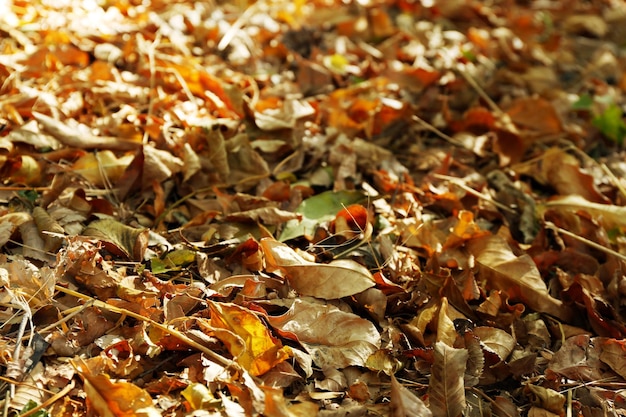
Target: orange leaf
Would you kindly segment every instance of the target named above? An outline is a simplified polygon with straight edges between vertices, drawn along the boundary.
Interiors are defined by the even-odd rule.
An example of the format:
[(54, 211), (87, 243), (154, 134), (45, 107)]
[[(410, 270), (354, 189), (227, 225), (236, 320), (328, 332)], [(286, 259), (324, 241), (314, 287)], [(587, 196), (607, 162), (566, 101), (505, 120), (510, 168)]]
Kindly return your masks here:
[(131, 383), (127, 382), (112, 382), (106, 374), (94, 375), (84, 366), (78, 365), (79, 373), (84, 380), (84, 388), (89, 402), (98, 415), (105, 417), (156, 417), (161, 415), (159, 411), (154, 407), (151, 396), (146, 391)]

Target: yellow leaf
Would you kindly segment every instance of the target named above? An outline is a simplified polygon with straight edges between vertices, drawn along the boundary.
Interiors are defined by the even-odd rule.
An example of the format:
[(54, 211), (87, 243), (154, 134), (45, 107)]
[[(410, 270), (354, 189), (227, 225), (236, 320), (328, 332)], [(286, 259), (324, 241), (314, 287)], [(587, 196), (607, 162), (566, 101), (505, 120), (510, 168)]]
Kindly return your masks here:
[(227, 330), (229, 332), (216, 332), (215, 336), (222, 341), (239, 364), (251, 374), (255, 376), (261, 375), (268, 371), (276, 365), (290, 357), (290, 348), (282, 346), (281, 342), (272, 336), (269, 330), (261, 320), (252, 312), (235, 304), (221, 303), (210, 303), (211, 317), (211, 323), (215, 328)]
[(76, 161), (72, 167), (72, 171), (81, 175), (89, 182), (96, 186), (101, 187), (106, 184), (115, 183), (122, 175), (127, 167), (133, 159), (133, 155), (126, 155), (118, 159), (113, 152), (106, 150), (96, 154), (92, 153), (85, 154)]

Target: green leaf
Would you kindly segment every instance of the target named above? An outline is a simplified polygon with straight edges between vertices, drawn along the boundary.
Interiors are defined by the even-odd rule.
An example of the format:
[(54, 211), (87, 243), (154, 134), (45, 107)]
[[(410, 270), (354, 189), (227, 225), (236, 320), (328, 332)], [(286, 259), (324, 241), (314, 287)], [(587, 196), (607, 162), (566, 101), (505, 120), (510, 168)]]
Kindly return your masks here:
[(193, 263), (195, 260), (196, 253), (193, 251), (185, 249), (176, 250), (169, 253), (162, 259), (156, 258), (151, 260), (151, 269), (153, 274), (159, 274), (174, 271), (179, 271), (183, 267)]
[(594, 101), (592, 96), (588, 94), (582, 94), (576, 102), (572, 104), (572, 109), (575, 110), (585, 110), (590, 111), (592, 107)]
[(367, 195), (357, 191), (327, 191), (304, 200), (295, 211), (303, 216), (301, 220), (291, 220), (287, 222), (278, 239), (282, 242), (295, 238), (303, 236), (312, 236), (317, 226), (323, 222), (332, 220), (338, 211), (346, 206), (364, 201)]
[[(24, 406), (20, 413), (20, 415), (28, 412), (38, 406), (38, 404), (32, 400), (29, 400)], [(48, 417), (48, 413), (44, 410), (40, 410), (30, 415), (32, 416), (30, 417)]]
[(593, 126), (599, 129), (603, 135), (621, 145), (622, 145), (626, 136), (626, 124), (624, 123), (622, 111), (617, 105), (611, 104), (605, 111), (595, 117), (592, 121)]

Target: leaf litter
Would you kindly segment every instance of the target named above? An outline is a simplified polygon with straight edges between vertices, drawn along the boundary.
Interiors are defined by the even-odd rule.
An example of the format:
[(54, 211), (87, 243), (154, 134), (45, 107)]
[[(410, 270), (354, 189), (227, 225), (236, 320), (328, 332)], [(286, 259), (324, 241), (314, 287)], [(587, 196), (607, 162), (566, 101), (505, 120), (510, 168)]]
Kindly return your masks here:
[(624, 75), (623, 46), (626, 9), (622, 2), (410, 1), (273, 1), (199, 2), (188, 1), (26, 2), (17, 0), (0, 4), (0, 170), (1, 397), (4, 415), (101, 416), (305, 416), (364, 415), (409, 416), (625, 415), (625, 242)]

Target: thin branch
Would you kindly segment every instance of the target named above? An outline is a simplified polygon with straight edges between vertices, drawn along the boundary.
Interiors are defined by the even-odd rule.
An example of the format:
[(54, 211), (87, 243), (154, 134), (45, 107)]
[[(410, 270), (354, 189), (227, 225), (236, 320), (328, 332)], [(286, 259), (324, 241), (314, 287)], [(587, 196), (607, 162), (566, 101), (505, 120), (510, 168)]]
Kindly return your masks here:
[(621, 260), (626, 261), (626, 256), (620, 253), (590, 240), (557, 226), (551, 222), (547, 221), (544, 223), (548, 226), (569, 237), (584, 243), (596, 249), (611, 255), (615, 256)]
[(95, 299), (87, 295), (56, 285), (55, 289), (60, 292), (64, 293), (89, 302), (94, 306), (100, 308), (116, 313), (128, 316), (140, 321), (144, 321), (166, 333), (168, 333), (201, 352), (205, 354), (211, 360), (227, 368), (233, 369), (239, 373), (243, 372), (242, 368), (235, 362), (216, 353), (177, 330), (134, 312), (120, 307), (114, 306), (103, 301)]

